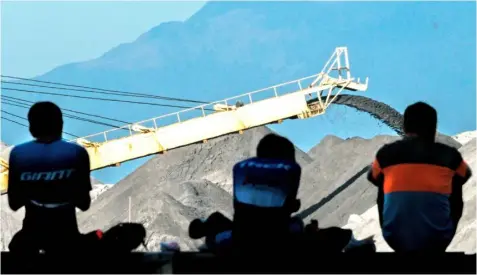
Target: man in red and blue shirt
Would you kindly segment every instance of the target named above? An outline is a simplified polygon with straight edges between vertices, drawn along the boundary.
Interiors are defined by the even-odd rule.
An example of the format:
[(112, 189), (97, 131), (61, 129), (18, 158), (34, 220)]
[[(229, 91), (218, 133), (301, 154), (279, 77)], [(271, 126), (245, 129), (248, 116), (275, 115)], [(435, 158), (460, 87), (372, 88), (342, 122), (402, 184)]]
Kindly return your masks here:
[(471, 171), (458, 150), (449, 146), (435, 142), (437, 123), (437, 111), (427, 103), (419, 102), (407, 107), (404, 116), (404, 131), (406, 135), (405, 139), (383, 146), (377, 153), (368, 175), (368, 180), (378, 187), (378, 206), (380, 222), (384, 238), (391, 248), (398, 252), (444, 252), (454, 237), (458, 223), (462, 215), (463, 206), (462, 187), (471, 176)]

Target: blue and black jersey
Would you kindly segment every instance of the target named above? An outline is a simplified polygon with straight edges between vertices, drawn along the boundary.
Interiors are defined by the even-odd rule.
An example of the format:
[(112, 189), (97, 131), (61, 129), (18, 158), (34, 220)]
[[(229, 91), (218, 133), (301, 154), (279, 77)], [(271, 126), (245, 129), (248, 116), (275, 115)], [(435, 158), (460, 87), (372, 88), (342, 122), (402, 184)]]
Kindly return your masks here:
[(90, 163), (87, 151), (81, 146), (61, 140), (57, 140), (50, 143), (43, 143), (36, 141), (28, 142), (14, 147), (10, 154), (9, 165), (8, 195), (10, 207), (14, 210), (24, 206), (26, 211), (23, 223), (23, 230), (36, 231), (58, 229), (63, 232), (77, 232), (76, 210), (77, 202), (86, 197), (89, 201), (89, 192), (92, 188), (90, 177)]
[(266, 245), (277, 245), (281, 243), (279, 239), (289, 235), (290, 231), (289, 229), (291, 213), (287, 206), (290, 201), (296, 199), (300, 181), (301, 169), (297, 162), (277, 159), (252, 158), (236, 163), (233, 169), (233, 185), (234, 207), (233, 231), (235, 246), (249, 245), (250, 243), (257, 242), (263, 243), (272, 242)]

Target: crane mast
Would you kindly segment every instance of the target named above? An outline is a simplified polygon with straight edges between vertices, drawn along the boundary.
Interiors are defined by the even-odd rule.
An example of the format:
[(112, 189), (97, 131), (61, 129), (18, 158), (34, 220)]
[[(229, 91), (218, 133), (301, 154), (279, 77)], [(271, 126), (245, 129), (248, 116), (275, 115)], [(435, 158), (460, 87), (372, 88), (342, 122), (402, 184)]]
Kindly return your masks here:
[[(163, 153), (172, 149), (199, 142), (205, 142), (209, 139), (236, 132), (241, 133), (245, 130), (259, 126), (274, 123), (279, 123), (286, 119), (305, 119), (324, 114), (327, 108), (343, 90), (352, 91), (366, 91), (368, 86), (368, 77), (364, 84), (351, 76), (347, 47), (337, 47), (323, 68), (320, 73), (247, 93), (237, 96), (149, 119), (76, 139), (70, 140), (84, 147), (87, 151), (90, 158), (91, 170), (96, 170), (111, 166), (116, 166), (123, 162), (159, 153)], [(5, 194), (8, 189), (8, 161), (12, 145), (0, 153), (1, 193)]]

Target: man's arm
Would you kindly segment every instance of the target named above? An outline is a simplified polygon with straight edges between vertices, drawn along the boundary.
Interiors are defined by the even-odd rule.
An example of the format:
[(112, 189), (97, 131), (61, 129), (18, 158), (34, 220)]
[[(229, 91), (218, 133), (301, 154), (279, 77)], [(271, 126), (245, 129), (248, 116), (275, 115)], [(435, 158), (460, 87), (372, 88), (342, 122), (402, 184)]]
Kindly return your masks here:
[(459, 165), (455, 171), (455, 174), (452, 181), (452, 190), (449, 198), (451, 214), (451, 218), (454, 224), (454, 229), (456, 229), (459, 222), (462, 216), (463, 212), (463, 185), (469, 180), (472, 175), (472, 171), (465, 161), (461, 156), (459, 152), (458, 161)]
[(16, 211), (25, 205), (26, 201), (24, 193), (22, 189), (22, 185), (20, 181), (20, 174), (18, 170), (17, 166), (15, 162), (15, 154), (13, 150), (10, 154), (9, 161), (8, 189), (7, 195), (10, 208), (14, 211)]
[(383, 215), (382, 217), (384, 202), (384, 174), (383, 174), (381, 166), (379, 162), (379, 157), (380, 151), (378, 151), (369, 171), (367, 177), (370, 182), (378, 188), (378, 192), (376, 202), (378, 209), (380, 226), (382, 227), (383, 223)]
[(457, 169), (456, 170), (456, 174), (455, 174), (457, 182), (463, 185), (469, 180), (472, 175), (472, 172), (470, 168), (466, 162), (462, 159)]
[(83, 211), (87, 211), (89, 209), (91, 202), (90, 192), (92, 189), (90, 174), (90, 166), (89, 155), (85, 149), (81, 148), (79, 155), (79, 161), (77, 167), (77, 181), (76, 183), (78, 188), (74, 195), (74, 202), (76, 207)]
[(369, 171), (368, 170), (367, 178), (372, 184), (378, 187), (382, 185), (383, 180), (383, 176), (380, 164), (379, 163), (378, 158), (376, 157), (373, 162)]

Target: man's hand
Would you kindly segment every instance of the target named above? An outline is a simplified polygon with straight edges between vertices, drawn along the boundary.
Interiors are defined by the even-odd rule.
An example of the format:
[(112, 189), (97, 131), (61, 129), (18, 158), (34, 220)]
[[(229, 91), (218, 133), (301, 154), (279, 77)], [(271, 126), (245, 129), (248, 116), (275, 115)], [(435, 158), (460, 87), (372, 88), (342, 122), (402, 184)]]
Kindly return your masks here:
[(374, 234), (362, 240), (356, 240), (352, 235), (350, 241), (346, 247), (344, 248), (344, 252), (349, 252), (360, 251), (365, 248), (367, 249), (371, 247), (374, 252), (376, 250), (374, 238)]
[(90, 173), (90, 163), (89, 156), (86, 150), (82, 148), (80, 152), (80, 156), (78, 160), (77, 171), (76, 188), (75, 196), (74, 198), (76, 207), (83, 211), (87, 211), (89, 209), (91, 202), (90, 192), (92, 188)]
[(14, 211), (18, 210), (26, 204), (26, 200), (24, 191), (22, 188), (22, 184), (20, 180), (20, 174), (17, 168), (17, 165), (15, 157), (16, 154), (15, 147), (10, 154), (9, 161), (8, 189), (7, 195), (10, 208)]

